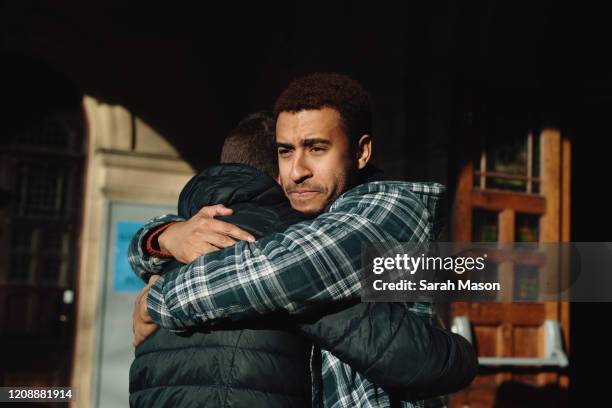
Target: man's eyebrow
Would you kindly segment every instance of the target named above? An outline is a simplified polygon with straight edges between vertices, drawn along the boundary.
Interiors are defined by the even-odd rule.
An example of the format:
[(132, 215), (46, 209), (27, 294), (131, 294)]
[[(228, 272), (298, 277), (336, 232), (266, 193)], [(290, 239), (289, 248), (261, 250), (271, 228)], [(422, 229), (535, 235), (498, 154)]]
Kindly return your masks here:
[(314, 145), (319, 144), (331, 145), (331, 141), (329, 139), (319, 138), (309, 138), (307, 139), (302, 139), (301, 144), (305, 147), (310, 147)]
[[(308, 138), (300, 141), (300, 144), (305, 147), (310, 147), (314, 145), (319, 144), (331, 145), (331, 141), (329, 139), (319, 138)], [(280, 142), (276, 142), (277, 149), (278, 148), (294, 149), (295, 147), (293, 144), (289, 143)]]

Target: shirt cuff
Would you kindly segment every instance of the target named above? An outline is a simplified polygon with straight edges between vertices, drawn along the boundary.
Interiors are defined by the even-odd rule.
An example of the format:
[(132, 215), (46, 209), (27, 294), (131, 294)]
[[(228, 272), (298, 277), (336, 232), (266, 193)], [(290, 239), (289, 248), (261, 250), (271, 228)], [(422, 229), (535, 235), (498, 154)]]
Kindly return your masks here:
[(165, 277), (161, 275), (154, 284), (149, 289), (147, 296), (147, 309), (153, 321), (157, 324), (163, 327), (170, 316), (170, 314), (164, 300), (163, 288)]
[(172, 254), (164, 251), (159, 247), (158, 238), (167, 228), (176, 223), (177, 222), (171, 222), (161, 226), (153, 231), (146, 240), (145, 248), (148, 255), (160, 258), (173, 258)]

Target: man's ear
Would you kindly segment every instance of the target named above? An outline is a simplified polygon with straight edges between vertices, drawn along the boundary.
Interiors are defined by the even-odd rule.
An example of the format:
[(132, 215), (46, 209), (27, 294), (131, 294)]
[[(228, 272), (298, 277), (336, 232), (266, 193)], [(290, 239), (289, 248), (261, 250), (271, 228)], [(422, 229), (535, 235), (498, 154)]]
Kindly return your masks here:
[(275, 181), (278, 183), (276, 184), (280, 184), (280, 175), (278, 175), (275, 177)]
[(357, 159), (358, 169), (363, 169), (366, 165), (370, 159), (372, 151), (372, 144), (371, 137), (366, 134), (361, 136), (358, 142), (357, 153)]

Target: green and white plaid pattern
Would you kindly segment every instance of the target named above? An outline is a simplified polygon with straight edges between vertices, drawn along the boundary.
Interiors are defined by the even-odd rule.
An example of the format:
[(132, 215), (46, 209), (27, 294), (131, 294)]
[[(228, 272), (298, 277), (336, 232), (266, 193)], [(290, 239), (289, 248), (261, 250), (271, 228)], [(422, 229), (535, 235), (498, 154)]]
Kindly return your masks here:
[[(439, 225), (435, 217), (440, 200), (444, 193), (444, 187), (436, 183), (414, 183), (395, 181), (377, 181), (360, 185), (346, 192), (333, 203), (328, 210), (315, 219), (298, 223), (283, 232), (264, 237), (253, 243), (242, 241), (228, 248), (200, 257), (190, 264), (164, 275), (151, 287), (148, 298), (148, 306), (152, 319), (167, 329), (179, 331), (197, 325), (214, 325), (219, 322), (236, 320), (282, 310), (296, 315), (338, 301), (359, 298), (363, 245), (385, 241), (390, 243), (415, 242), (426, 244), (435, 238)], [(327, 408), (354, 407), (391, 407), (388, 393), (368, 381), (328, 352), (315, 350), (312, 361), (313, 389), (313, 405)], [(143, 251), (146, 234), (166, 223), (180, 218), (168, 215), (155, 219), (137, 233), (130, 248), (129, 261), (135, 272), (143, 278), (160, 272), (168, 260), (151, 257)], [(444, 397), (424, 401), (401, 404), (405, 407), (444, 407)], [(414, 304), (413, 311), (433, 316), (432, 304)]]

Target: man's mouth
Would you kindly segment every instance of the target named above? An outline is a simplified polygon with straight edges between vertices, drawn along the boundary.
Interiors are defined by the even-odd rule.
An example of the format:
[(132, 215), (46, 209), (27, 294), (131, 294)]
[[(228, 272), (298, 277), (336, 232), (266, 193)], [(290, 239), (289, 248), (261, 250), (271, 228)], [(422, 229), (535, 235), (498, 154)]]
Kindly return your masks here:
[(319, 193), (319, 191), (313, 190), (293, 190), (289, 193), (294, 197), (303, 199), (312, 197), (314, 195)]

